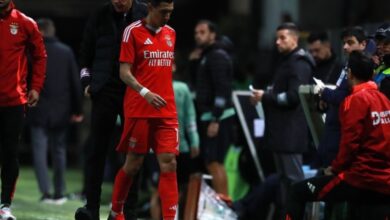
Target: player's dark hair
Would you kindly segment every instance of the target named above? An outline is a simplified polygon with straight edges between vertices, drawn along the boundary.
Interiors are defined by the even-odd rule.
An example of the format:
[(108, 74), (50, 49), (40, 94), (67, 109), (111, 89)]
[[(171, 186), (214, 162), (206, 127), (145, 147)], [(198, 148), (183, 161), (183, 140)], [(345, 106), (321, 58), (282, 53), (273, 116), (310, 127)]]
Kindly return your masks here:
[(209, 20), (205, 19), (201, 19), (203, 20), (198, 21), (197, 25), (204, 24), (206, 24), (208, 27), (210, 31), (210, 32), (215, 33), (217, 33), (218, 36), (218, 29), (217, 25), (213, 22)]
[(348, 66), (351, 70), (351, 74), (360, 80), (365, 81), (372, 79), (373, 74), (375, 65), (374, 64), (371, 58), (362, 52), (358, 51), (354, 51), (349, 55)]
[(329, 42), (329, 38), (327, 33), (322, 31), (323, 32), (314, 32), (310, 33), (309, 37), (307, 38), (307, 42), (310, 44), (315, 43), (313, 42), (319, 41), (323, 43), (324, 42)]
[(152, 6), (156, 7), (160, 5), (162, 2), (171, 3), (174, 1), (172, 0), (149, 0), (149, 1), (152, 5)]
[(289, 32), (297, 36), (299, 36), (299, 30), (295, 23), (289, 22), (285, 22), (287, 23), (283, 23), (277, 27), (277, 31), (284, 30), (289, 30)]
[(44, 33), (45, 35), (49, 35), (51, 36), (55, 34), (55, 27), (54, 23), (51, 19), (47, 18), (40, 18), (36, 20), (37, 25), (40, 31)]
[(346, 37), (355, 37), (358, 41), (360, 43), (367, 40), (367, 36), (363, 28), (359, 26), (354, 26), (356, 27), (349, 27), (343, 30), (341, 34), (341, 39), (345, 38)]

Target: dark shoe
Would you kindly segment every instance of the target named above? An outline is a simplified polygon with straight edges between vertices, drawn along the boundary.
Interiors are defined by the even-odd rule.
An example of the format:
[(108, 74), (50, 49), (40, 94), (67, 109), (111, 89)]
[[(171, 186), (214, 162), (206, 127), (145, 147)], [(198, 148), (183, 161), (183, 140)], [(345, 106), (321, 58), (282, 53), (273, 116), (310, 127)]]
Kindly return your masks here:
[(75, 220), (98, 220), (100, 219), (99, 215), (99, 211), (97, 210), (90, 210), (85, 207), (81, 207), (77, 209), (75, 215)]
[(52, 201), (52, 196), (50, 194), (44, 193), (46, 194), (43, 194), (39, 201), (42, 203), (50, 204)]
[(124, 213), (125, 220), (137, 220), (137, 214), (136, 210), (130, 209), (132, 210), (126, 209), (125, 208)]

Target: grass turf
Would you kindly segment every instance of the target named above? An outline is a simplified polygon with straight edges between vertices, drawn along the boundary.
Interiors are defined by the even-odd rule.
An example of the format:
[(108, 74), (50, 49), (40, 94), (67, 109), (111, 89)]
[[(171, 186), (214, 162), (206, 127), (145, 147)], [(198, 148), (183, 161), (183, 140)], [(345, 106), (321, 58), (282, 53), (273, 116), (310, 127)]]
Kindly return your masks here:
[[(19, 220), (70, 220), (74, 219), (74, 213), (77, 208), (83, 206), (83, 202), (78, 199), (70, 200), (62, 205), (56, 205), (40, 203), (39, 200), (41, 196), (39, 192), (35, 175), (31, 167), (24, 167), (21, 168), (15, 194), (14, 200), (11, 208), (13, 213), (17, 218)], [(67, 193), (80, 192), (82, 185), (82, 176), (80, 171), (69, 169), (66, 173), (66, 179)], [(109, 203), (112, 186), (111, 184), (103, 184), (101, 215), (101, 219), (107, 219), (109, 208), (108, 202)]]

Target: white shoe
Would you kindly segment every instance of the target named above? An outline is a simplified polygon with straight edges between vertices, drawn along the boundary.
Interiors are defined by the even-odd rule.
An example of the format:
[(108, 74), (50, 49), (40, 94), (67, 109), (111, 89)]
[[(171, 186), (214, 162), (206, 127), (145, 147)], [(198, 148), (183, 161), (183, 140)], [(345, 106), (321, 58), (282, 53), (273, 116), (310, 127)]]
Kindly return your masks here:
[(11, 210), (10, 208), (6, 206), (2, 206), (0, 209), (0, 220), (16, 220), (16, 217), (12, 215)]
[(56, 198), (52, 199), (52, 203), (50, 204), (58, 205), (62, 205), (68, 201), (67, 197), (63, 196), (64, 197)]

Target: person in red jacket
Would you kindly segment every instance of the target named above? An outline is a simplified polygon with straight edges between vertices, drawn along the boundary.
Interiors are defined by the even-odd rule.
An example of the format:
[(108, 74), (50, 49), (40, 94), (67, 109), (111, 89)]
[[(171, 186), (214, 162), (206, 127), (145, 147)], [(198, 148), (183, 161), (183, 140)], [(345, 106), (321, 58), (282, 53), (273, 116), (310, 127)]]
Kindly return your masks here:
[(325, 171), (325, 176), (311, 178), (298, 183), (294, 184), (290, 192), (286, 220), (300, 220), (304, 218), (305, 201), (317, 201), (334, 202), (347, 201), (356, 203), (381, 204), (389, 204), (387, 209), (375, 214), (381, 214), (380, 218), (372, 216), (368, 219), (383, 219), (390, 217), (390, 102), (378, 89), (376, 84), (371, 80), (374, 68), (374, 65), (370, 58), (360, 52), (355, 51), (350, 54), (348, 65), (348, 80), (349, 84), (352, 88), (352, 93), (345, 99), (340, 107), (339, 114), (341, 125), (341, 140), (337, 157)]
[[(4, 219), (11, 220), (16, 218), (10, 212), (10, 207), (14, 192), (19, 170), (18, 159), (18, 146), (25, 114), (25, 105), (32, 107), (36, 105), (39, 99), (39, 94), (45, 78), (46, 64), (46, 53), (42, 37), (34, 20), (28, 17), (14, 7), (12, 0), (0, 0), (0, 34), (1, 38), (0, 43), (0, 126), (1, 192), (0, 220)], [(27, 54), (29, 54), (32, 62), (32, 70), (31, 85), (27, 89)]]

